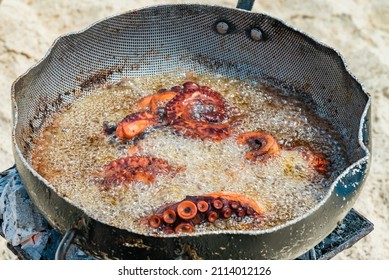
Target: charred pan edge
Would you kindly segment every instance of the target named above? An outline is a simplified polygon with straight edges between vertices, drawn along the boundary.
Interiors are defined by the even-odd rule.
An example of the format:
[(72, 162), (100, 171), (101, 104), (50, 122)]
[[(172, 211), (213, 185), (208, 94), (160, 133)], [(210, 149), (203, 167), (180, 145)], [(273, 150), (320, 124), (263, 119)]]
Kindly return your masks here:
[[(365, 144), (366, 139), (363, 138), (369, 135), (368, 127), (366, 127), (369, 117), (371, 98), (363, 86), (351, 72), (339, 52), (318, 40), (314, 39), (303, 32), (293, 27), (281, 20), (276, 19), (282, 24), (294, 31), (301, 34), (309, 40), (326, 48), (334, 53), (341, 61), (347, 72), (354, 81), (361, 86), (363, 93), (366, 94), (367, 100), (360, 122), (359, 129), (358, 141), (362, 149), (366, 152), (366, 156), (353, 163), (340, 174), (331, 185), (327, 195), (312, 209), (303, 215), (295, 219), (270, 229), (245, 231), (241, 230), (225, 230), (221, 232), (216, 231), (207, 233), (206, 234), (241, 234), (254, 235), (270, 233), (294, 224), (304, 219), (319, 209), (333, 193), (335, 188), (346, 176), (350, 172), (355, 169), (359, 170), (365, 176), (368, 170), (360, 170), (364, 165), (368, 165), (370, 157), (370, 153), (369, 149)], [(50, 57), (51, 51), (56, 44), (60, 43), (61, 39), (71, 36), (76, 36), (86, 31), (92, 27), (108, 19), (132, 12), (137, 13), (138, 11), (167, 6), (176, 6), (189, 7), (199, 9), (207, 9), (207, 7), (215, 7), (230, 10), (231, 8), (222, 7), (214, 5), (205, 5), (181, 4), (179, 5), (161, 5), (145, 7), (141, 9), (118, 14), (104, 18), (77, 32), (71, 32), (57, 38), (42, 59), (32, 66), (13, 83), (11, 91), (11, 95), (13, 108), (13, 121), (12, 138), (16, 153), (28, 170), (39, 180), (46, 184), (52, 190), (56, 192), (53, 186), (33, 169), (22, 154), (16, 142), (15, 133), (17, 125), (18, 111), (15, 95), (15, 85), (20, 81), (33, 69)], [(67, 202), (89, 216), (83, 209), (76, 205), (67, 197), (63, 197)], [(250, 11), (245, 11), (236, 9), (236, 13), (242, 13), (259, 14)], [(178, 236), (176, 233), (162, 238), (174, 238)], [(201, 236), (205, 233), (191, 233), (190, 236)], [(272, 18), (273, 17), (265, 13), (260, 14)]]
[(115, 73), (122, 73), (124, 66), (113, 66), (115, 67), (110, 67), (106, 69), (103, 69), (91, 75), (84, 80), (80, 85), (81, 91), (85, 91), (88, 90), (93, 89), (107, 82), (109, 77)]

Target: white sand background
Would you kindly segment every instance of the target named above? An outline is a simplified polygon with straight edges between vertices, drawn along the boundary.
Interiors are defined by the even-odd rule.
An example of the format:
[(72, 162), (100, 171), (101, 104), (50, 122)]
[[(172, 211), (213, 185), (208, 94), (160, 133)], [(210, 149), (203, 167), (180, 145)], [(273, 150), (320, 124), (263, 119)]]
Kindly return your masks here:
[[(313, 37), (338, 50), (343, 56), (352, 72), (364, 85), (373, 98), (372, 115), (373, 160), (365, 187), (354, 208), (369, 219), (375, 224), (375, 230), (352, 247), (338, 255), (334, 259), (389, 259), (389, 201), (389, 174), (388, 170), (389, 154), (389, 64), (389, 1), (385, 0), (316, 0), (312, 1), (294, 0), (257, 0), (253, 9), (254, 12), (263, 12), (285, 21)], [(79, 0), (4, 0), (0, 5), (0, 171), (10, 167), (14, 162), (11, 145), (11, 103), (10, 94), (12, 82), (40, 59), (58, 36), (68, 32), (77, 31), (86, 27), (99, 19), (129, 10), (164, 3), (193, 3), (214, 4), (234, 8), (237, 1), (155, 1), (151, 0), (139, 1), (117, 0), (113, 1)], [(3, 240), (0, 244), (0, 259), (15, 258), (6, 250)]]

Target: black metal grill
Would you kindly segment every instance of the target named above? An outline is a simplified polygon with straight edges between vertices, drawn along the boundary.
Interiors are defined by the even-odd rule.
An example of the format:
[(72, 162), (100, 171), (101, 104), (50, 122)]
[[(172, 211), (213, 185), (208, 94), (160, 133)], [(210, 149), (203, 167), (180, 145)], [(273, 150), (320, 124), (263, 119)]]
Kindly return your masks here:
[[(312, 249), (296, 259), (303, 260), (323, 260), (330, 259), (342, 251), (352, 246), (362, 238), (368, 234), (373, 230), (373, 224), (352, 208), (351, 210), (334, 231)], [(35, 234), (44, 233), (47, 237), (47, 242), (40, 248), (36, 249), (26, 246), (20, 245), (13, 245), (8, 241), (8, 248), (20, 259), (41, 259), (45, 260), (54, 259), (57, 250), (62, 237), (60, 233), (54, 229), (46, 222), (39, 222), (40, 227)], [(20, 180), (17, 170), (15, 167), (0, 173), (0, 197), (4, 189), (7, 184), (12, 183), (24, 188)], [(72, 244), (65, 258), (70, 259), (80, 260), (89, 259), (94, 259), (93, 257), (86, 254)], [(0, 203), (0, 235), (5, 237), (4, 228), (7, 227), (3, 218), (1, 207), (6, 207)], [(30, 207), (35, 208), (26, 195), (23, 198), (23, 203), (26, 204), (30, 203)], [(30, 213), (35, 213), (37, 209), (31, 209)], [(183, 260), (189, 257), (182, 255)], [(31, 243), (34, 243), (33, 238)]]

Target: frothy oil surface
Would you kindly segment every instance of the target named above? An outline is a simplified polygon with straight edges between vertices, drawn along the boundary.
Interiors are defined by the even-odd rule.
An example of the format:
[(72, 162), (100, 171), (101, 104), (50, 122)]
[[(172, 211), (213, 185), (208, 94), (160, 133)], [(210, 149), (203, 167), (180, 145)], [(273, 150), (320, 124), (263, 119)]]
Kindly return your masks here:
[[(328, 123), (310, 111), (303, 101), (293, 98), (287, 92), (266, 88), (256, 82), (228, 79), (216, 76), (193, 74), (189, 77), (182, 75), (167, 75), (149, 78), (126, 78), (114, 85), (95, 91), (76, 102), (69, 108), (55, 115), (36, 141), (31, 157), (33, 167), (54, 186), (59, 194), (70, 199), (92, 217), (113, 226), (145, 234), (154, 234), (145, 221), (156, 209), (165, 204), (179, 201), (190, 195), (194, 196), (219, 191), (229, 191), (241, 193), (257, 201), (265, 210), (263, 221), (255, 229), (264, 229), (289, 221), (306, 213), (323, 198), (331, 183), (347, 165), (340, 139)], [(153, 128), (139, 141), (114, 141), (103, 133), (104, 122), (117, 123), (127, 115), (137, 111), (136, 101), (147, 95), (182, 84), (189, 80), (208, 86), (222, 94), (230, 108), (243, 117), (234, 125), (232, 136), (219, 142), (187, 139), (174, 133), (170, 127)], [(185, 166), (184, 170), (173, 176), (160, 175), (152, 185), (137, 183), (105, 192), (96, 180), (96, 175), (110, 161), (127, 156), (128, 149), (137, 144), (137, 154), (166, 159), (172, 166)], [(275, 137), (283, 148), (279, 157), (272, 158), (265, 163), (254, 163), (244, 159), (247, 148), (237, 144), (236, 137), (242, 132), (265, 130)], [(327, 177), (316, 172), (298, 149), (290, 149), (297, 144), (308, 146), (316, 152), (324, 154), (331, 163)], [(231, 218), (225, 221), (198, 226), (197, 231), (252, 228), (245, 223)]]

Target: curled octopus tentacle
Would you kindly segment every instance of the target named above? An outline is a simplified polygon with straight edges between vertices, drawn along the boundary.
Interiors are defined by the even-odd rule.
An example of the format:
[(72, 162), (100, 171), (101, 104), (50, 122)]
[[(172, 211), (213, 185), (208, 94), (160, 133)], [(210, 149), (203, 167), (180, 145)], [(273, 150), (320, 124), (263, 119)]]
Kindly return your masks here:
[(281, 149), (276, 140), (273, 136), (266, 132), (262, 131), (257, 131), (255, 132), (249, 132), (241, 134), (237, 137), (238, 144), (243, 145), (248, 145), (250, 150), (245, 154), (245, 159), (255, 162), (265, 162), (271, 158), (279, 155)]
[[(263, 131), (258, 131), (254, 132), (249, 132), (241, 134), (237, 137), (238, 144), (243, 145), (248, 145), (250, 150), (245, 154), (245, 159), (255, 162), (265, 162), (273, 157), (277, 157), (280, 153), (281, 147), (273, 136)], [(305, 161), (309, 162), (311, 165), (313, 170), (322, 175), (328, 174), (330, 163), (326, 158), (326, 156), (322, 153), (317, 152), (311, 148), (309, 146), (307, 143), (299, 144), (292, 144), (292, 147), (287, 148), (283, 147), (282, 149), (289, 150), (295, 150), (301, 153)]]
[(226, 191), (222, 191), (196, 196), (187, 196), (184, 200), (163, 206), (156, 210), (154, 214), (148, 219), (148, 223), (151, 228), (158, 229), (166, 233), (191, 233), (195, 231), (195, 226), (204, 223), (213, 223), (219, 219), (227, 219), (234, 216), (239, 220), (246, 216), (253, 217), (256, 222), (259, 217), (263, 215), (263, 209), (252, 199), (241, 194)]
[(139, 112), (127, 115), (124, 119), (118, 123), (116, 130), (116, 135), (120, 140), (128, 139), (132, 139), (140, 135), (146, 131), (146, 129), (150, 128), (154, 126), (159, 122), (158, 117), (154, 114), (145, 111)]
[(231, 132), (230, 124), (235, 118), (229, 118), (225, 101), (221, 94), (205, 86), (200, 86), (193, 82), (187, 82), (180, 86), (173, 87), (169, 90), (163, 90), (157, 94), (149, 95), (141, 99), (137, 102), (137, 106), (141, 111), (129, 115), (119, 122), (116, 129), (116, 136), (122, 140), (135, 138), (143, 134), (148, 128), (167, 125), (174, 129), (177, 134), (190, 138), (201, 139), (210, 139), (215, 141), (219, 141), (230, 136)]
[(310, 163), (313, 170), (322, 175), (328, 176), (328, 173), (330, 165), (330, 162), (323, 153), (321, 153), (314, 151), (314, 150), (307, 147), (299, 147), (295, 149), (299, 150), (302, 154), (303, 158)]
[(329, 176), (330, 162), (327, 156), (323, 153), (319, 152), (314, 148), (313, 148), (311, 143), (300, 139), (299, 139), (289, 143), (282, 148), (285, 150), (296, 151), (300, 153), (305, 161), (310, 164), (309, 169), (315, 171), (319, 174), (325, 176)]
[(136, 182), (141, 182), (147, 185), (155, 182), (158, 175), (173, 175), (183, 170), (183, 167), (175, 167), (171, 165), (165, 160), (157, 158), (142, 156), (129, 156), (112, 161), (103, 167), (103, 173), (98, 174), (101, 179), (101, 184), (105, 190), (108, 190), (124, 184), (124, 185)]
[(177, 134), (192, 138), (207, 139), (218, 141), (227, 138), (230, 134), (230, 123), (224, 98), (217, 92), (206, 86), (199, 86), (198, 84), (191, 82), (187, 82), (181, 87), (171, 88), (179, 92), (175, 97), (166, 104), (166, 123), (175, 130)]

